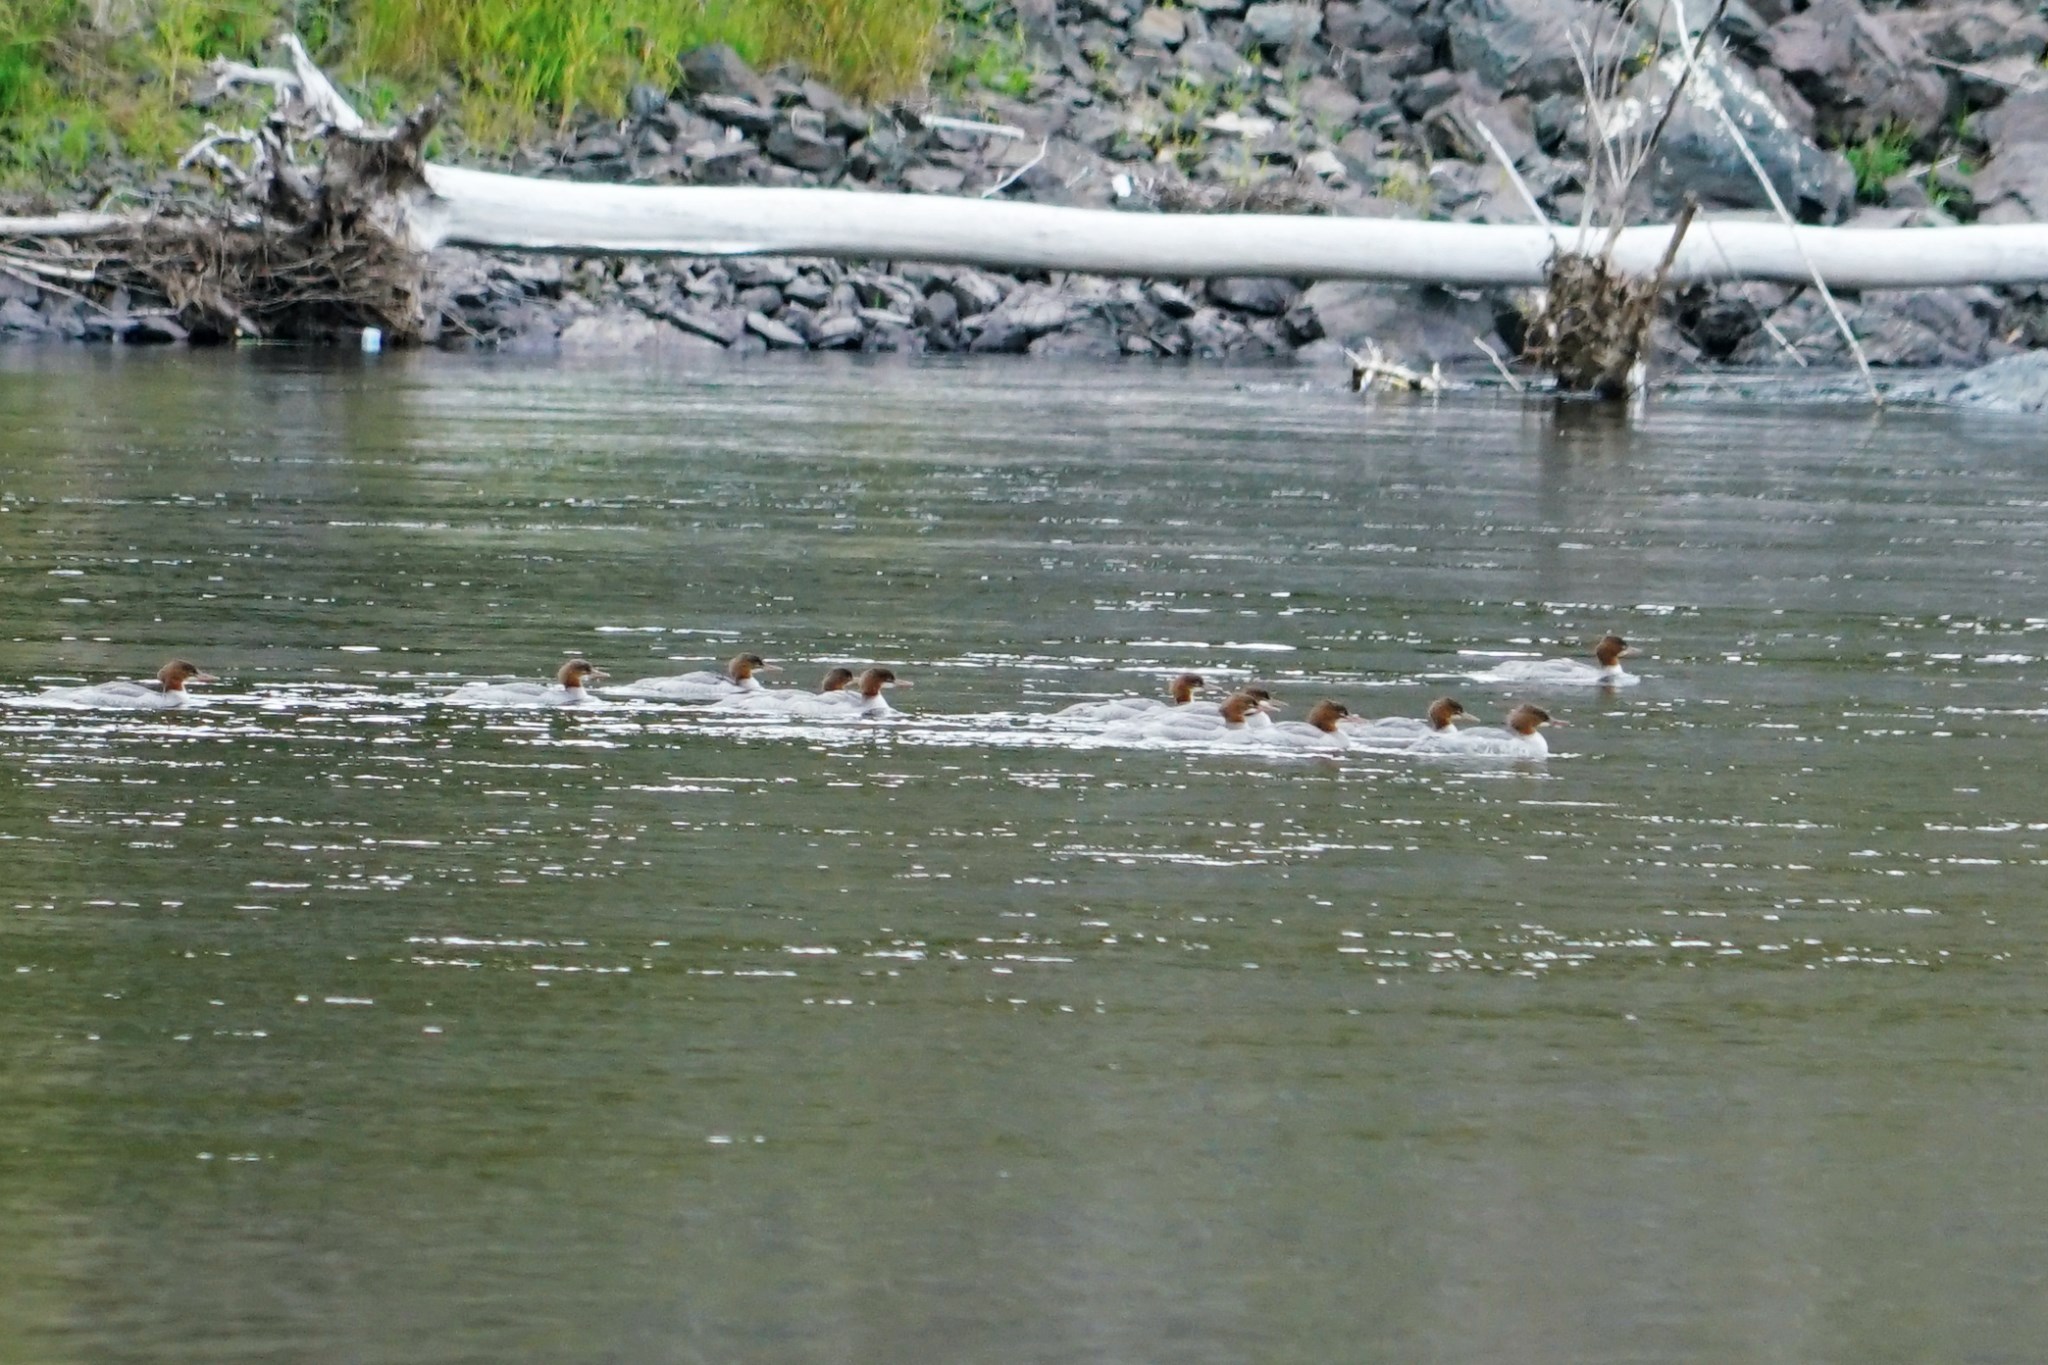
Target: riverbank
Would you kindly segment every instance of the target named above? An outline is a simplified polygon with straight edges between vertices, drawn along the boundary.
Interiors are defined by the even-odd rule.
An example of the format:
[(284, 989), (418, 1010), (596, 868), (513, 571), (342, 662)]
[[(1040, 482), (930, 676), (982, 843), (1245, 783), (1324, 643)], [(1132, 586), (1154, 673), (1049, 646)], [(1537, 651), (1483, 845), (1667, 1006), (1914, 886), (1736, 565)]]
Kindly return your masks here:
[[(468, 157), (530, 175), (610, 182), (787, 185), (986, 196), (1142, 212), (1248, 209), (1483, 222), (1525, 220), (1529, 210), (1483, 145), (1493, 135), (1546, 215), (1575, 222), (1582, 206), (1588, 118), (1566, 36), (1575, 23), (1648, 48), (1652, 35), (1580, 0), (1340, 0), (1315, 6), (1207, 0), (1182, 8), (1142, 8), (1117, 0), (1028, 0), (986, 9), (956, 39), (953, 81), (917, 99), (868, 104), (795, 70), (759, 73), (723, 46), (684, 54), (673, 86), (635, 85), (620, 117), (590, 115), (508, 157)], [(841, 349), (1328, 360), (1370, 339), (1410, 364), (1480, 369), (1520, 348), (1520, 299), (1511, 293), (1279, 280), (1113, 280), (890, 264), (764, 259), (584, 260), (443, 251), (432, 262), (428, 336), (439, 344), (590, 353)], [(1790, 14), (1733, 0), (1722, 23), (1730, 44), (1714, 81), (1721, 98), (1741, 102), (1760, 161), (1805, 220), (1878, 226), (2030, 220), (2047, 195), (2048, 94), (2025, 86), (2048, 41), (2048, 26), (2005, 3), (1871, 10), (1847, 0)], [(1873, 365), (1968, 367), (2048, 339), (2040, 290), (1872, 291), (1843, 305)], [(1837, 366), (1848, 352), (1819, 301), (1801, 287), (1749, 284), (1683, 291), (1654, 338), (1664, 365)], [(183, 329), (168, 303), (75, 299), (0, 273), (0, 335), (177, 341)], [(1758, 210), (1762, 196), (1705, 114), (1686, 102), (1666, 133), (1642, 214), (1665, 213), (1688, 191), (1718, 212)], [(1628, 76), (1627, 93), (1652, 99), (1670, 76), (1656, 63)]]

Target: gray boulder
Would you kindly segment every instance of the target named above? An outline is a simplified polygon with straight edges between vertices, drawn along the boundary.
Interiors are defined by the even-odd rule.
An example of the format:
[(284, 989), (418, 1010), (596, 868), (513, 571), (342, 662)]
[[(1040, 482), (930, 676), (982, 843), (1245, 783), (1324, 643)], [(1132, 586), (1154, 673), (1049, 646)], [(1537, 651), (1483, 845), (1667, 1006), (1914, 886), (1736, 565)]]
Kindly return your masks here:
[(800, 350), (808, 348), (806, 337), (788, 325), (757, 311), (746, 313), (744, 321), (746, 330), (764, 341), (770, 348)]
[(1323, 23), (1323, 7), (1319, 4), (1283, 3), (1262, 3), (1252, 5), (1244, 12), (1243, 37), (1246, 45), (1272, 49), (1281, 49), (1308, 45), (1320, 34)]
[(1256, 277), (1224, 277), (1209, 281), (1206, 291), (1211, 301), (1236, 310), (1266, 316), (1279, 316), (1286, 313), (1294, 304), (1299, 292), (1293, 282), (1283, 279)]
[(1977, 222), (1988, 224), (2040, 222), (2048, 219), (2048, 90), (2014, 92), (1999, 108), (1979, 117), (1978, 131), (1992, 153), (1971, 181), (1971, 192), (1978, 211)]
[(723, 350), (715, 342), (683, 332), (675, 327), (636, 311), (615, 308), (574, 320), (560, 332), (557, 344), (565, 354), (608, 355), (635, 353), (662, 353), (685, 354), (694, 351), (709, 352)]
[(737, 97), (762, 106), (773, 106), (773, 96), (769, 86), (729, 45), (711, 44), (685, 53), (678, 60), (679, 86), (685, 93), (697, 96), (711, 95)]
[[(1825, 151), (1801, 134), (1741, 66), (1718, 49), (1711, 50), (1666, 127), (1647, 175), (1651, 200), (1661, 212), (1673, 212), (1689, 191), (1710, 208), (1767, 209), (1770, 202), (1715, 112), (1715, 101), (1727, 110), (1787, 206), (1804, 222), (1837, 223), (1854, 205), (1855, 175), (1842, 155)], [(1638, 123), (1653, 123), (1683, 71), (1683, 59), (1674, 54), (1648, 68), (1628, 86), (1628, 106)]]
[(2038, 413), (2048, 409), (2048, 351), (2035, 351), (1994, 361), (1963, 376), (1943, 395), (1948, 402), (1985, 411), (2009, 413)]
[(1502, 94), (1526, 94), (1534, 98), (1561, 92), (1580, 93), (1584, 85), (1571, 50), (1573, 31), (1601, 36), (1601, 46), (1628, 51), (1642, 47), (1648, 38), (1638, 29), (1617, 33), (1617, 20), (1609, 8), (1582, 0), (1446, 0), (1442, 7), (1453, 61), (1458, 68), (1476, 75), (1484, 87)]
[(1492, 339), (1497, 329), (1495, 304), (1490, 299), (1435, 287), (1331, 281), (1316, 284), (1302, 294), (1296, 312), (1289, 315), (1289, 328), (1301, 333), (1318, 328), (1334, 345), (1356, 349), (1368, 340), (1378, 343), (1390, 356), (1410, 365), (1485, 363), (1473, 340), (1475, 336)]
[(1787, 77), (1814, 108), (1820, 134), (1838, 141), (1851, 142), (1874, 136), (1891, 124), (1923, 136), (1943, 125), (1948, 101), (1947, 79), (1933, 64), (1917, 32), (1888, 14), (1872, 14), (1857, 0), (1819, 0), (1809, 9), (1780, 21), (1768, 33), (1765, 44), (1772, 64)]

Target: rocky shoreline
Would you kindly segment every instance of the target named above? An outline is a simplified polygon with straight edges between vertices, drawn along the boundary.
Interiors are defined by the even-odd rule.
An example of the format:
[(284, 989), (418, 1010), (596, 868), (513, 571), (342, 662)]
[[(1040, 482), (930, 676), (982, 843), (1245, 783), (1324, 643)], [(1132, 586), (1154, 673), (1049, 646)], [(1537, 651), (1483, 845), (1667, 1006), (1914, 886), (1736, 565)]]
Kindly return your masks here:
[[(1496, 137), (1549, 217), (1576, 222), (1588, 149), (1587, 108), (1567, 35), (1595, 33), (1653, 54), (1652, 37), (1593, 0), (1331, 0), (1320, 4), (1206, 0), (1016, 0), (991, 12), (941, 96), (923, 106), (864, 107), (797, 73), (757, 73), (720, 47), (682, 55), (674, 89), (636, 88), (627, 120), (588, 123), (499, 164), (522, 174), (611, 182), (797, 186), (991, 196), (1134, 212), (1256, 210), (1524, 222), (1528, 211), (1483, 144)], [(1520, 348), (1520, 301), (1510, 292), (1262, 279), (1128, 280), (884, 263), (773, 259), (571, 259), (448, 250), (435, 255), (427, 313), (436, 345), (570, 354), (857, 351), (1328, 360), (1369, 339), (1408, 364), (1491, 372), (1481, 343), (1509, 356)], [(1854, 0), (1730, 0), (1720, 26), (1728, 47), (1714, 78), (1785, 198), (1807, 221), (1877, 226), (2034, 220), (2048, 210), (2048, 20), (2007, 0), (1886, 6)], [(1974, 367), (2048, 343), (2048, 290), (1977, 289), (1871, 292), (1842, 302), (1873, 366)], [(1683, 291), (1654, 337), (1665, 366), (1841, 366), (1848, 352), (1811, 290), (1749, 283)], [(0, 271), (0, 338), (175, 343), (185, 334), (166, 301), (124, 299), (104, 308)], [(1762, 194), (1701, 105), (1684, 101), (1662, 141), (1644, 213), (1666, 213), (1688, 191), (1712, 211), (1763, 211)], [(1623, 94), (1654, 101), (1672, 77), (1667, 63), (1639, 62)]]

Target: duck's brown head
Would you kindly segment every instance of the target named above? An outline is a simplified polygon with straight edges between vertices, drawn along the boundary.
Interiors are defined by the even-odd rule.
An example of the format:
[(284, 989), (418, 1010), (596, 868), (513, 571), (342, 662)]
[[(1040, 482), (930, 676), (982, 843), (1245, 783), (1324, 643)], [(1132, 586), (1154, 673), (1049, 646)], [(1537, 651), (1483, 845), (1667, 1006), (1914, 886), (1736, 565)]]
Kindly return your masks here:
[(735, 683), (744, 683), (756, 672), (777, 672), (780, 668), (769, 663), (761, 656), (755, 653), (744, 653), (734, 657), (727, 666), (727, 677)]
[(1319, 700), (1310, 710), (1305, 717), (1308, 724), (1325, 733), (1336, 733), (1339, 722), (1351, 714), (1346, 706), (1329, 699)]
[(1437, 731), (1445, 730), (1451, 727), (1455, 721), (1469, 717), (1468, 713), (1461, 703), (1454, 699), (1446, 697), (1433, 701), (1428, 709), (1427, 716), (1431, 729)]
[(878, 696), (885, 687), (910, 687), (912, 683), (900, 679), (889, 668), (877, 666), (868, 668), (860, 677), (860, 694), (863, 698), (872, 699)]
[(1218, 708), (1227, 725), (1242, 726), (1253, 712), (1269, 713), (1276, 709), (1269, 692), (1262, 688), (1246, 688), (1234, 693)]
[(582, 688), (587, 682), (602, 681), (611, 676), (582, 658), (574, 658), (564, 663), (558, 671), (557, 682), (566, 689)]
[(1621, 658), (1633, 655), (1637, 652), (1623, 639), (1617, 635), (1609, 634), (1598, 641), (1594, 650), (1594, 656), (1602, 668), (1615, 667)]
[(175, 659), (166, 663), (157, 674), (158, 681), (165, 692), (182, 691), (187, 683), (214, 683), (220, 681), (217, 677), (207, 673), (187, 660)]
[(1206, 686), (1205, 679), (1197, 673), (1185, 672), (1173, 679), (1168, 690), (1174, 705), (1187, 705), (1192, 699), (1195, 693)]
[(820, 693), (830, 693), (844, 690), (857, 677), (851, 669), (839, 665), (828, 671), (821, 680), (819, 688)]
[(1524, 704), (1516, 707), (1509, 713), (1506, 723), (1508, 728), (1519, 734), (1532, 736), (1543, 725), (1561, 725), (1565, 723), (1556, 720), (1546, 711), (1534, 705)]

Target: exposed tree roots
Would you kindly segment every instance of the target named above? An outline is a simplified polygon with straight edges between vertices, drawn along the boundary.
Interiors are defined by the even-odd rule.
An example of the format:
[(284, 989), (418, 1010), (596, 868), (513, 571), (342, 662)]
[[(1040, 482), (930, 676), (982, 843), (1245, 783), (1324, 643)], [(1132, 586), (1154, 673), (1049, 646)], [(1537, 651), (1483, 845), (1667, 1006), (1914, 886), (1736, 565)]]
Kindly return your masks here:
[[(150, 318), (171, 318), (193, 341), (223, 341), (241, 337), (323, 341), (374, 326), (399, 345), (419, 340), (423, 331), (424, 257), (405, 241), (394, 208), (405, 191), (423, 184), (420, 147), (436, 116), (429, 109), (388, 135), (354, 133), (275, 113), (257, 133), (212, 134), (187, 157), (218, 171), (237, 193), (212, 205), (122, 222), (95, 233), (0, 238), (0, 268), (50, 289), (81, 296), (120, 327), (145, 326)], [(222, 147), (238, 148), (242, 159), (226, 156)]]

